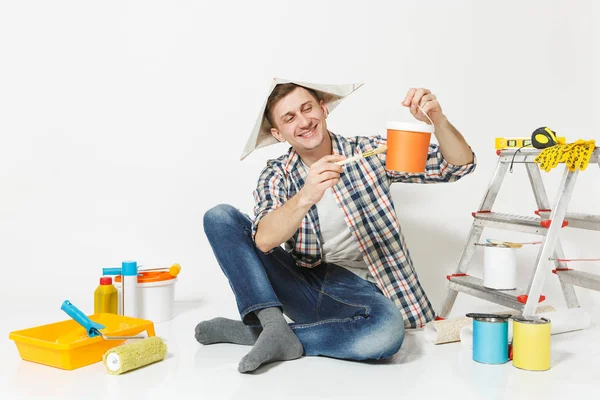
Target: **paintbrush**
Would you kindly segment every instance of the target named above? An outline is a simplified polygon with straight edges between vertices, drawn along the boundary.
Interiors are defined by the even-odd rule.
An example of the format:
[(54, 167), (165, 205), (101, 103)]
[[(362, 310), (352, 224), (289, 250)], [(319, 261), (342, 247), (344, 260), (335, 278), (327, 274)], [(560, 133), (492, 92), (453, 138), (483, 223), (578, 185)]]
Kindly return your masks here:
[(387, 146), (383, 145), (373, 150), (368, 151), (360, 154), (358, 154), (350, 158), (334, 163), (334, 164), (339, 165), (344, 165), (348, 163), (352, 162), (371, 156), (385, 152), (387, 150)]
[(489, 243), (495, 245), (504, 246), (512, 248), (520, 248), (524, 245), (530, 244), (534, 245), (535, 244), (540, 244), (542, 243), (538, 241), (534, 242), (514, 242), (502, 241), (491, 239), (486, 239), (487, 243)]

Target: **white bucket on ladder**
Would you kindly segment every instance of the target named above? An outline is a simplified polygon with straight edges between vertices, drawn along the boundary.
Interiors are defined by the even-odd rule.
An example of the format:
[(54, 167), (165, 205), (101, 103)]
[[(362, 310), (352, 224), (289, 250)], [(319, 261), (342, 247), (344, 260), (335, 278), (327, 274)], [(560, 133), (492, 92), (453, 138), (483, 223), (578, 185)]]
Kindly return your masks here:
[(505, 290), (512, 290), (516, 289), (516, 255), (515, 248), (495, 246), (486, 246), (484, 249), (483, 286), (490, 289)]

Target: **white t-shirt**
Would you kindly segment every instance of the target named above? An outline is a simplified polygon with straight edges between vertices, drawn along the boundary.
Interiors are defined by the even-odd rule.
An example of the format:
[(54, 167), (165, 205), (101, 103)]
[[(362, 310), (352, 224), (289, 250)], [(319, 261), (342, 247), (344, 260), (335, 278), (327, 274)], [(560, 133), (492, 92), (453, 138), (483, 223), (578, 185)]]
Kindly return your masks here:
[[(376, 283), (364, 260), (357, 241), (351, 232), (345, 220), (343, 211), (338, 205), (334, 196), (332, 189), (328, 188), (325, 192), (322, 198), (316, 205), (317, 207), (322, 239), (322, 253), (323, 261), (335, 264), (345, 268), (364, 279), (374, 283)], [(308, 171), (308, 167), (304, 164), (304, 168)]]

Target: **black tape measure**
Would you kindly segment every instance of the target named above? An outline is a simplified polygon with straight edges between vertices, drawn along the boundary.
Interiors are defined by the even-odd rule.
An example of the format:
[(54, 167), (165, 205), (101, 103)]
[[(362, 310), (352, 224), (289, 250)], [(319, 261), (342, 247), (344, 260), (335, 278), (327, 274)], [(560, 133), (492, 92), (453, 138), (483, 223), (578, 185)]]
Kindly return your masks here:
[(547, 127), (540, 127), (533, 132), (531, 138), (533, 147), (538, 149), (542, 149), (556, 145), (558, 142), (555, 132)]

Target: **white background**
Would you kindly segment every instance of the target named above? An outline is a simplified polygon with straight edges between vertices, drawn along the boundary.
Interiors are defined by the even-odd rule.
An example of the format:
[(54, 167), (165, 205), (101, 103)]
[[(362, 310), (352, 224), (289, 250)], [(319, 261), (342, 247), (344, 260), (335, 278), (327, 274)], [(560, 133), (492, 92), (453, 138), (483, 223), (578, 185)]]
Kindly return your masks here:
[[(229, 203), (251, 214), (255, 181), (266, 160), (288, 150), (285, 144), (258, 150), (241, 163), (239, 159), (273, 76), (322, 83), (366, 83), (334, 111), (328, 120), (330, 130), (344, 136), (384, 134), (387, 119), (412, 120), (411, 114), (400, 103), (411, 86), (431, 88), (452, 123), (462, 132), (478, 156), (477, 172), (456, 183), (435, 185), (396, 185), (393, 189), (396, 210), (423, 286), (438, 310), (445, 295), (446, 275), (454, 270), (472, 222), (471, 212), (477, 209), (496, 165), (494, 137), (529, 136), (535, 128), (547, 125), (569, 140), (599, 139), (599, 37), (600, 3), (592, 1), (404, 1), (400, 2), (296, 1), (141, 1), (2, 1), (0, 8), (0, 261), (4, 274), (1, 292), (7, 302), (22, 296), (56, 300), (56, 314), (31, 321), (30, 326), (57, 320), (62, 299), (69, 299), (89, 314), (93, 309), (93, 292), (103, 269), (131, 259), (148, 266), (162, 267), (178, 261), (182, 267), (176, 294), (178, 300), (198, 300), (210, 307), (210, 299), (219, 298), (236, 311), (230, 288), (215, 260), (203, 230), (202, 215), (216, 204)], [(523, 166), (507, 176), (495, 210), (531, 215), (536, 207)], [(570, 210), (600, 214), (599, 169), (594, 166), (580, 174)], [(600, 257), (597, 233), (564, 230), (566, 257)], [(538, 248), (519, 250), (520, 283), (525, 286)], [(553, 306), (565, 306), (556, 277), (549, 272), (544, 292)], [(460, 294), (454, 313), (495, 306)], [(598, 293), (576, 289), (582, 306), (600, 308)], [(543, 174), (553, 199), (562, 168)], [(508, 240), (537, 238), (500, 231), (483, 235)], [(600, 263), (575, 263), (574, 268), (600, 272)], [(475, 264), (468, 272), (477, 275), (482, 270)], [(484, 259), (479, 251), (474, 262)]]

